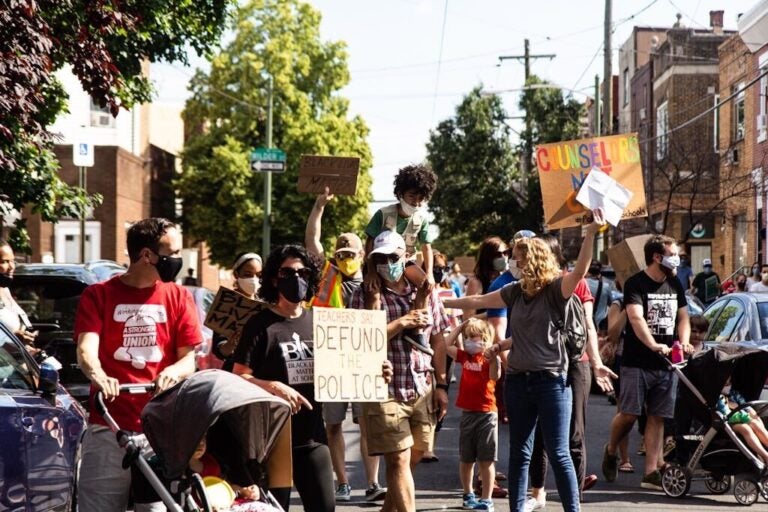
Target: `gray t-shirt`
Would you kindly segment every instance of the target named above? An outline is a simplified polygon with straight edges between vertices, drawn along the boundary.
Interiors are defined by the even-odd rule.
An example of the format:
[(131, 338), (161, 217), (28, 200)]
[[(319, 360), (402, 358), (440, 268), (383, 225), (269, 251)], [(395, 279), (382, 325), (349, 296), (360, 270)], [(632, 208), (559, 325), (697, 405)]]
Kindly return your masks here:
[[(508, 372), (513, 373), (536, 371), (549, 371), (553, 373), (562, 373), (567, 371), (567, 356), (555, 323), (564, 313), (566, 301), (562, 296), (561, 289), (562, 278), (557, 278), (532, 298), (528, 298), (520, 291), (515, 293), (514, 288), (518, 283), (509, 284), (501, 289), (501, 296), (508, 308), (509, 329), (511, 333), (512, 343), (508, 358)], [(552, 309), (555, 307), (560, 308), (560, 313)]]

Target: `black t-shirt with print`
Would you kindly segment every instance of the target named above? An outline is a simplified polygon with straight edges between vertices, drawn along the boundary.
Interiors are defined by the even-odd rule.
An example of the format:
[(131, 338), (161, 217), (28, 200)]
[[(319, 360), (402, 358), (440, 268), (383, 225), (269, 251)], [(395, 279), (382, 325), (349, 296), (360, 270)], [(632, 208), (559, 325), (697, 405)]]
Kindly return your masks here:
[(254, 316), (245, 324), (241, 339), (234, 354), (234, 361), (251, 368), (255, 377), (265, 380), (279, 381), (292, 387), (312, 404), (312, 411), (303, 406), (299, 413), (292, 416), (292, 447), (305, 446), (314, 442), (326, 442), (321, 405), (314, 400), (314, 348), (312, 331), (313, 319), (311, 310), (304, 310), (299, 318), (286, 318), (277, 314), (271, 310), (263, 310)]
[[(628, 279), (624, 287), (624, 301), (625, 307), (634, 304), (642, 305), (643, 311), (643, 316), (656, 342), (670, 346), (677, 337), (678, 309), (687, 306), (687, 302), (684, 291), (678, 279), (673, 276), (660, 283), (652, 279), (644, 270)], [(631, 323), (627, 321), (625, 332), (622, 365), (652, 370), (665, 369), (666, 365), (661, 357), (643, 344), (633, 330)]]

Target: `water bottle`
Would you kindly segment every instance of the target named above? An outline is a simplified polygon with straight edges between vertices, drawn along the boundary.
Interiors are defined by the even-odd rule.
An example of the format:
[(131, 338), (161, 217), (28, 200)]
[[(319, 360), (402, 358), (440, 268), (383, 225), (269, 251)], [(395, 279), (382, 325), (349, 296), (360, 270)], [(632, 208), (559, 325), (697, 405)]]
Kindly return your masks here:
[(683, 361), (684, 359), (683, 353), (682, 346), (679, 340), (675, 340), (672, 346), (670, 354), (671, 361), (673, 364), (677, 364)]

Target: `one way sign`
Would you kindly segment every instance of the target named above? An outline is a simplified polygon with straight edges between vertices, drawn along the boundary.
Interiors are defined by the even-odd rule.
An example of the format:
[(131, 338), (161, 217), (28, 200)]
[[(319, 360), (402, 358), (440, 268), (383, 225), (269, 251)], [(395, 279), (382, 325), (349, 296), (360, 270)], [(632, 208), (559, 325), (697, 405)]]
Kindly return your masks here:
[(284, 151), (274, 148), (255, 148), (250, 155), (251, 169), (258, 172), (285, 172), (286, 156)]

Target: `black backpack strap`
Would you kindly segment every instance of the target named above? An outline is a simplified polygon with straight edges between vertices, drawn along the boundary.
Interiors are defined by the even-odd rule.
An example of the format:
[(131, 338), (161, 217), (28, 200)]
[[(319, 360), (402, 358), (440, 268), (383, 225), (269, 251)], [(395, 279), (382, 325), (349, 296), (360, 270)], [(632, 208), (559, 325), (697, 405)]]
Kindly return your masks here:
[(598, 310), (600, 298), (602, 293), (603, 287), (603, 280), (601, 275), (598, 282), (598, 286), (595, 298), (594, 297), (593, 318), (593, 323), (597, 324), (596, 318)]

